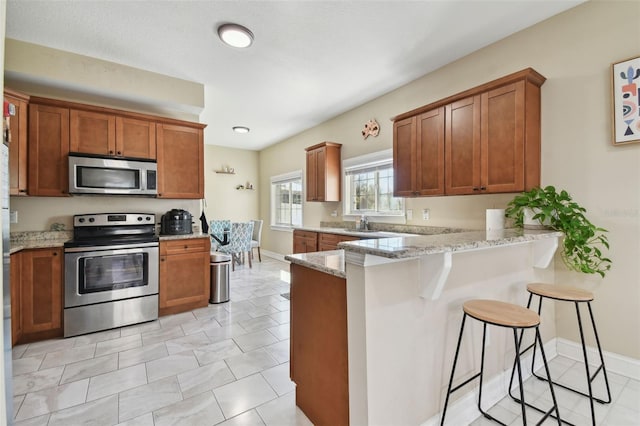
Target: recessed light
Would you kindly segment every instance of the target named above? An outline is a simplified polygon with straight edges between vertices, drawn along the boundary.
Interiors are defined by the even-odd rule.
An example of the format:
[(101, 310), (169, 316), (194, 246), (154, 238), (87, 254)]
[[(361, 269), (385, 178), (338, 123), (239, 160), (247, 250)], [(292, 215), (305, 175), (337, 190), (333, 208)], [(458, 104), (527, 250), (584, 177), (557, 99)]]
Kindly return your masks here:
[(228, 24), (224, 24), (218, 27), (218, 34), (221, 40), (227, 45), (238, 48), (247, 48), (253, 43), (253, 35), (250, 30), (240, 25), (230, 23)]
[(243, 126), (235, 126), (231, 129), (235, 132), (238, 133), (247, 133), (251, 130), (247, 127)]

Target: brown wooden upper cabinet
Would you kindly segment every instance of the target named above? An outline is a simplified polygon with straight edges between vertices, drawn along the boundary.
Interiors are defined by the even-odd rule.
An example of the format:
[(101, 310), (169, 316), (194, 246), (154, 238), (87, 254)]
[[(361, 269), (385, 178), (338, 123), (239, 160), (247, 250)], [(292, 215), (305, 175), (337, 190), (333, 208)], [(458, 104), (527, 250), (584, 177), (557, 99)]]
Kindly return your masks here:
[(4, 90), (4, 99), (15, 106), (15, 115), (10, 117), (10, 129), (11, 141), (9, 145), (9, 155), (10, 195), (27, 195), (28, 178), (27, 149), (28, 108), (29, 96), (7, 89)]
[(444, 195), (444, 125), (445, 121), (444, 106), (416, 116), (394, 122), (394, 143), (393, 147), (394, 157), (394, 195), (400, 197), (439, 195)]
[(394, 173), (396, 186), (395, 196), (454, 195), (518, 192), (528, 190), (540, 184), (540, 88), (546, 79), (534, 70), (529, 68), (398, 116), (394, 118)]
[(341, 201), (341, 144), (330, 142), (324, 142), (319, 144), (306, 148), (306, 201)]
[(200, 199), (204, 197), (204, 163), (203, 126), (197, 128), (177, 125), (163, 124), (157, 124), (156, 134), (157, 138), (158, 178), (158, 198), (171, 198)]
[(34, 196), (68, 196), (68, 164), (69, 142), (69, 108), (47, 105), (41, 105), (33, 102), (29, 104), (28, 165), (28, 194)]
[(122, 117), (113, 114), (71, 109), (70, 114), (70, 151), (91, 154), (134, 158), (155, 159), (156, 155), (155, 123), (151, 121)]

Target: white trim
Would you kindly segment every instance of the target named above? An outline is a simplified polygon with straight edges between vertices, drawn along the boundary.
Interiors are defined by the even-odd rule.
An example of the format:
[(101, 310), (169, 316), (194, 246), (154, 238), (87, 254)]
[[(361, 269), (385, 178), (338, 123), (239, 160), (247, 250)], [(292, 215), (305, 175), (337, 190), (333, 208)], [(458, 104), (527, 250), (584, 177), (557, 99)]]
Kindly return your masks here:
[(359, 164), (380, 162), (386, 160), (393, 159), (393, 149), (387, 149), (385, 150), (379, 151), (343, 160), (342, 163), (343, 170), (356, 166), (361, 165)]
[(289, 181), (293, 180), (300, 179), (302, 178), (303, 172), (302, 170), (297, 170), (295, 171), (286, 173), (270, 177), (270, 184)]
[(274, 252), (262, 249), (261, 252), (262, 255), (268, 257), (287, 263), (291, 263), (290, 262), (286, 260), (284, 255)]
[[(603, 351), (603, 355), (607, 372), (619, 374), (636, 380), (640, 380), (640, 360), (611, 352)], [(562, 338), (557, 338), (557, 350), (558, 354), (579, 362), (584, 362), (581, 344)], [(587, 346), (587, 355), (590, 365), (599, 365), (599, 355), (596, 347)]]
[(294, 229), (300, 226), (289, 226), (291, 227), (280, 225), (270, 225), (270, 229), (274, 231), (287, 232), (293, 232)]

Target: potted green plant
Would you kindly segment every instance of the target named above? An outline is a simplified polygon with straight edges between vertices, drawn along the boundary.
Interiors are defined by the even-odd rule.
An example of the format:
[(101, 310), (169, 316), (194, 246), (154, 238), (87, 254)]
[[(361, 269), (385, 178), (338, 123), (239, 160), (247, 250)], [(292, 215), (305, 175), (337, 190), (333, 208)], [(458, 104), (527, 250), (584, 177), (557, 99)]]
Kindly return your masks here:
[(604, 277), (606, 272), (611, 268), (611, 260), (603, 255), (602, 248), (610, 249), (606, 234), (607, 230), (594, 225), (585, 217), (586, 209), (574, 201), (566, 190), (557, 191), (552, 185), (544, 188), (536, 187), (529, 191), (516, 195), (508, 204), (504, 214), (515, 221), (516, 226), (523, 227), (525, 218), (525, 211), (530, 208), (533, 212), (533, 220), (551, 229), (564, 233), (562, 252), (562, 259), (568, 268), (575, 271), (591, 274), (598, 274)]

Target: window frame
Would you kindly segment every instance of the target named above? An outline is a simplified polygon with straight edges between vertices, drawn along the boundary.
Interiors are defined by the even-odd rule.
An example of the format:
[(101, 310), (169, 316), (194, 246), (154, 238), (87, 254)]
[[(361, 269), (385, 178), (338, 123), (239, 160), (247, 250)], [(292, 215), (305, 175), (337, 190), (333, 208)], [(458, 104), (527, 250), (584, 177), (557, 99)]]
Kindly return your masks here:
[[(295, 227), (301, 227), (303, 223), (304, 205), (304, 188), (303, 171), (301, 170), (294, 171), (270, 177), (270, 228), (273, 230), (287, 231), (291, 232)], [(276, 185), (295, 181), (299, 181), (301, 189), (300, 192), (301, 196), (300, 203), (300, 223), (296, 224), (292, 223), (293, 215), (290, 216), (290, 223), (287, 225), (280, 223), (276, 223)], [(292, 208), (290, 212), (294, 212)]]
[[(396, 222), (406, 223), (406, 203), (404, 197), (394, 197), (400, 199), (402, 204), (400, 212), (396, 214), (386, 213), (378, 211), (371, 211), (360, 213), (350, 211), (351, 197), (351, 190), (348, 177), (349, 173), (355, 169), (362, 169), (362, 170), (380, 165), (384, 165), (388, 164), (393, 168), (393, 149), (387, 149), (347, 159), (342, 161), (343, 203), (343, 217), (348, 218), (355, 218), (364, 214), (368, 217), (375, 218), (380, 221)], [(376, 205), (378, 195), (376, 190)]]

